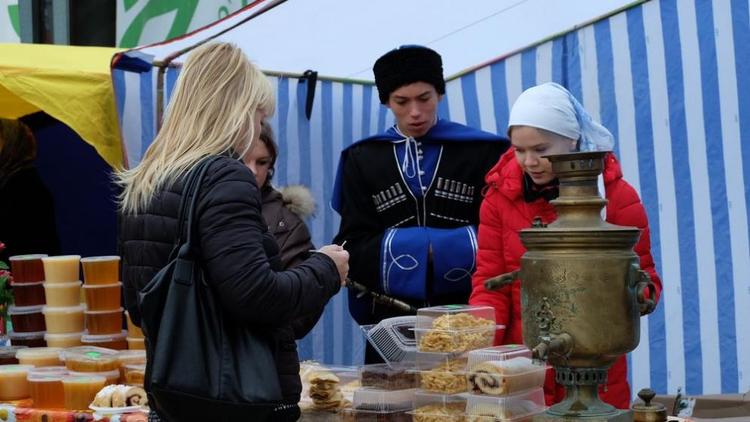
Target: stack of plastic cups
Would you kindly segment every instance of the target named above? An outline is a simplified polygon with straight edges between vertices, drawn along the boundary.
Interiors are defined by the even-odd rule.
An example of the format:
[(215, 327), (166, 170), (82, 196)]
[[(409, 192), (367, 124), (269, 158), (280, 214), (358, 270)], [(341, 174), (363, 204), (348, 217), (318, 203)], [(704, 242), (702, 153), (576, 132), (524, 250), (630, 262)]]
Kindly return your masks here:
[(47, 331), (46, 340), (48, 345), (58, 347), (73, 347), (81, 344), (81, 337), (83, 333), (83, 325), (84, 308), (80, 302), (80, 255), (65, 255), (42, 258), (44, 269), (45, 281), (44, 286), (47, 303), (43, 310)]
[(44, 273), (42, 259), (48, 255), (38, 254), (36, 255), (18, 255), (10, 257), (11, 271), (13, 275), (13, 281), (11, 285), (13, 292), (15, 304), (8, 309), (13, 328), (9, 335), (12, 345), (22, 345), (30, 347), (45, 347), (45, 321), (41, 310), (45, 304), (45, 292), (43, 287)]
[(127, 349), (126, 331), (122, 330), (123, 325), (121, 301), (121, 292), (122, 284), (119, 280), (119, 272), (120, 256), (98, 256), (81, 259), (84, 276), (84, 293), (87, 309), (85, 313), (86, 325), (87, 330), (82, 340), (82, 344), (120, 350)]

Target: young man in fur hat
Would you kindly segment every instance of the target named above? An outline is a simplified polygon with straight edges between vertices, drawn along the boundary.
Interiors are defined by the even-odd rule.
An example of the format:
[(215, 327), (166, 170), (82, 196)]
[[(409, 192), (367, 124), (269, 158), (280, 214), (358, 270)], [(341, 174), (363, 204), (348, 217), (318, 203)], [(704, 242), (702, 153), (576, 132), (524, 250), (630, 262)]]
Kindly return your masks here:
[[(415, 307), (467, 303), (477, 247), (476, 229), (485, 175), (510, 145), (505, 138), (436, 117), (438, 104), (445, 92), (441, 56), (433, 50), (419, 46), (403, 46), (385, 54), (376, 61), (373, 70), (381, 102), (394, 112), (396, 124), (385, 132), (359, 141), (342, 151), (331, 205), (341, 216), (341, 226), (334, 242), (345, 245), (350, 254), (350, 278), (374, 290), (410, 303)], [(386, 318), (400, 315), (398, 311), (375, 303), (350, 291), (349, 300), (350, 314), (361, 324), (372, 324)], [(379, 360), (368, 346), (366, 362)]]

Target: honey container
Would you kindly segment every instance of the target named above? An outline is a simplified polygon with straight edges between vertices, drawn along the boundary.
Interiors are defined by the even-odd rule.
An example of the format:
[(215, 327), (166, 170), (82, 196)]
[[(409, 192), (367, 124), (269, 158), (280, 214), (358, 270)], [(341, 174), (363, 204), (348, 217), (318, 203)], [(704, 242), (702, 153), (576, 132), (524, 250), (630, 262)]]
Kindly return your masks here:
[(81, 305), (70, 307), (51, 307), (47, 306), (43, 308), (42, 312), (44, 313), (47, 331), (54, 334), (67, 333), (76, 333), (84, 331), (84, 307)]
[(64, 394), (64, 404), (66, 409), (73, 410), (88, 410), (90, 404), (93, 400), (98, 392), (103, 388), (107, 381), (106, 377), (97, 375), (70, 375), (62, 379)]
[(95, 257), (87, 257), (80, 260), (83, 267), (84, 277), (84, 282), (87, 284), (111, 284), (116, 283), (120, 280), (119, 273), (120, 256), (99, 256)]
[(65, 367), (59, 366), (54, 367), (47, 367), (30, 369), (27, 378), (29, 386), (30, 395), (33, 401), (34, 408), (45, 409), (53, 409), (64, 408), (64, 393), (62, 380), (68, 373)]
[(66, 282), (44, 283), (44, 287), (47, 307), (74, 307), (80, 305), (80, 297), (81, 281), (72, 281), (70, 282)]
[(117, 334), (96, 335), (86, 334), (82, 335), (82, 343), (85, 345), (95, 346), (119, 350), (126, 350), (128, 346), (126, 339), (127, 331), (124, 330)]
[(119, 334), (122, 329), (122, 316), (123, 308), (119, 308), (115, 310), (99, 311), (86, 311), (85, 316), (86, 328), (89, 334), (93, 335), (114, 334)]
[(4, 401), (24, 399), (30, 397), (30, 392), (27, 378), (29, 370), (34, 368), (29, 365), (0, 365), (0, 401)]
[(114, 310), (120, 308), (121, 304), (121, 289), (122, 283), (118, 282), (111, 284), (91, 285), (87, 283), (83, 286), (84, 296), (88, 311), (97, 311)]
[(60, 353), (62, 349), (58, 347), (40, 347), (36, 348), (27, 348), (18, 350), (16, 354), (19, 364), (26, 365), (31, 365), (37, 367), (57, 367), (62, 365), (60, 358)]
[(45, 277), (44, 280), (48, 283), (80, 281), (80, 255), (65, 255), (64, 256), (44, 257), (42, 259)]
[(78, 333), (64, 333), (58, 334), (50, 333), (46, 333), (44, 337), (48, 347), (52, 347), (69, 348), (71, 347), (82, 346), (81, 339), (83, 332)]

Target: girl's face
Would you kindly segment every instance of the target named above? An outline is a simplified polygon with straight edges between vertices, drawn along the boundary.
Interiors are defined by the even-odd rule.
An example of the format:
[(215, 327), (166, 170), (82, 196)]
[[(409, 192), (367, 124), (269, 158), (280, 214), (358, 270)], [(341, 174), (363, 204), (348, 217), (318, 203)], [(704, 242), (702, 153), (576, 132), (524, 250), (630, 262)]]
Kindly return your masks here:
[(551, 182), (556, 176), (552, 170), (551, 162), (541, 156), (568, 153), (575, 151), (576, 141), (551, 134), (547, 134), (535, 128), (527, 126), (517, 126), (512, 128), (510, 136), (512, 145), (514, 149), (516, 158), (523, 171), (530, 176), (533, 182), (538, 185), (542, 185)]
[(255, 141), (254, 145), (243, 158), (245, 164), (254, 174), (259, 187), (263, 187), (267, 180), (272, 161), (272, 157), (265, 144), (262, 140), (259, 139)]

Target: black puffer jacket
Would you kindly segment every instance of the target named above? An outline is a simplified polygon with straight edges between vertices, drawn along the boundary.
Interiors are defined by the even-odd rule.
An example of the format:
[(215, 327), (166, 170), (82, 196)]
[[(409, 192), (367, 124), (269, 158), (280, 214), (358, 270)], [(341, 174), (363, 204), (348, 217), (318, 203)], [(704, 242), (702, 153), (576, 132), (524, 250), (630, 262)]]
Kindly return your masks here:
[[(322, 254), (315, 254), (292, 270), (278, 271), (281, 267), (278, 248), (261, 215), (261, 196), (253, 175), (240, 161), (227, 157), (222, 157), (210, 165), (200, 190), (197, 209), (200, 259), (203, 263), (206, 279), (210, 283), (228, 316), (270, 333), (275, 342), (272, 346), (284, 398), (287, 403), (298, 403), (301, 389), (298, 358), (290, 322), (317, 312), (339, 289), (339, 277), (334, 261)], [(135, 324), (140, 325), (140, 315), (136, 305), (136, 294), (166, 264), (176, 238), (178, 212), (183, 184), (181, 179), (170, 188), (156, 194), (146, 211), (135, 216), (127, 215), (121, 216), (120, 239), (125, 304)]]

